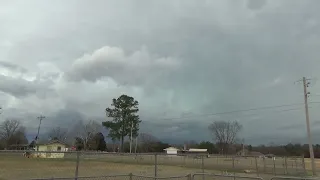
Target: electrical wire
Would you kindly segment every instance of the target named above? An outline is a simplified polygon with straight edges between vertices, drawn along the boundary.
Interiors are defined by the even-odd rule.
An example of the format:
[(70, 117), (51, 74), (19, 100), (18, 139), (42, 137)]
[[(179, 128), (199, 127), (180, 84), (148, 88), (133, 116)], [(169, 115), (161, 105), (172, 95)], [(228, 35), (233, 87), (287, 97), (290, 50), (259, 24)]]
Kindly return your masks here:
[[(300, 105), (304, 105), (304, 103), (298, 103), (294, 104), (288, 104), (272, 106), (268, 106), (255, 108), (245, 109), (230, 111), (223, 112), (211, 113), (205, 114), (201, 114), (190, 116), (178, 117), (168, 118), (156, 119), (159, 120), (175, 120), (191, 118), (202, 117), (212, 116), (219, 115), (230, 114), (242, 112), (247, 112), (252, 111), (263, 110), (274, 109), (283, 107), (287, 107)], [(297, 110), (301, 108), (296, 108), (294, 109), (289, 109), (281, 111), (280, 112), (295, 110)], [(310, 102), (307, 104), (320, 104), (320, 102)]]

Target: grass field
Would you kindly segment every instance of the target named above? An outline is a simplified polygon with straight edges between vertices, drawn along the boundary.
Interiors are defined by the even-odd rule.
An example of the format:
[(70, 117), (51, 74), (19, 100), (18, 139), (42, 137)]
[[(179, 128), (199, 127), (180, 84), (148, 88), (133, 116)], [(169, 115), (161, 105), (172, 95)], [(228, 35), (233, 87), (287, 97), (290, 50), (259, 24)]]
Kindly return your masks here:
[[(271, 158), (263, 160), (258, 158), (236, 159), (221, 157), (215, 157), (200, 159), (181, 157), (170, 157), (157, 155), (157, 176), (163, 177), (166, 176), (176, 176), (202, 172), (215, 173), (227, 172), (239, 175), (244, 175), (243, 170), (251, 170), (251, 173), (245, 175), (256, 176), (258, 175), (265, 178), (269, 178), (274, 175), (274, 168), (276, 175), (282, 175), (286, 174), (293, 175), (300, 175), (303, 171), (301, 160), (297, 159), (288, 159), (286, 164), (284, 159), (277, 159), (273, 162)], [(61, 159), (31, 158), (24, 158), (21, 153), (0, 153), (0, 179), (25, 179), (40, 178), (63, 177), (74, 177), (76, 166), (76, 154), (72, 153), (65, 154), (65, 158)], [(136, 175), (151, 176), (155, 175), (155, 155), (145, 155), (137, 156), (133, 155), (105, 154), (81, 154), (79, 164), (79, 176), (99, 176), (117, 174), (127, 174), (132, 173)], [(120, 177), (112, 179), (128, 179), (128, 177)]]

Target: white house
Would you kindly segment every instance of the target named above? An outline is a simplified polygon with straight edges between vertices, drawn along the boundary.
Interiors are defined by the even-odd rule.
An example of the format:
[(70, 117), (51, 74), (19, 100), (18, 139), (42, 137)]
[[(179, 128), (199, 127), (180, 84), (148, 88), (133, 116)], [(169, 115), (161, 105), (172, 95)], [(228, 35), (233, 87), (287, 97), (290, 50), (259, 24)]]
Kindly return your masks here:
[(177, 155), (179, 150), (179, 149), (173, 147), (169, 147), (163, 150), (167, 153), (165, 154), (172, 155)]
[[(64, 143), (57, 140), (53, 140), (49, 142), (44, 144), (37, 144), (36, 151), (40, 151), (37, 153), (36, 152), (37, 157), (46, 158), (64, 158), (65, 153), (63, 153), (63, 151), (67, 151), (66, 148), (67, 145)], [(60, 152), (62, 153), (57, 153)]]

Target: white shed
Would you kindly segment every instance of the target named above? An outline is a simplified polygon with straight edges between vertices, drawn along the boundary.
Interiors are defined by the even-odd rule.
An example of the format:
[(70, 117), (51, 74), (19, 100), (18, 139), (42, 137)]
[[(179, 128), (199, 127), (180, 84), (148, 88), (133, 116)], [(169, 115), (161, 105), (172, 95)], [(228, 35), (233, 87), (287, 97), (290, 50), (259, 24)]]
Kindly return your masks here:
[(177, 155), (178, 153), (178, 151), (179, 149), (173, 147), (169, 147), (163, 150), (167, 153), (165, 154), (172, 155)]

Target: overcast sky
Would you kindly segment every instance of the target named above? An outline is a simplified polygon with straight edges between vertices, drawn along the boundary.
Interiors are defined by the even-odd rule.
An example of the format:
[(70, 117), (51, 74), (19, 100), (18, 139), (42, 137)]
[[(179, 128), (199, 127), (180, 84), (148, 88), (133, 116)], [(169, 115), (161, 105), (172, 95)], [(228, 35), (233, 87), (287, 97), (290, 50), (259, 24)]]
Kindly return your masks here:
[[(309, 102), (320, 102), (320, 24), (320, 0), (303, 1), (299, 0), (137, 0), (57, 0), (53, 1), (33, 0), (0, 0), (0, 101), (3, 109), (0, 121), (10, 118), (21, 119), (31, 135), (35, 133), (38, 123), (36, 117), (42, 114), (47, 117), (43, 122), (43, 132), (54, 126), (70, 127), (73, 121), (94, 119), (100, 122), (105, 119), (104, 109), (111, 105), (111, 100), (122, 94), (133, 96), (140, 104), (141, 132), (151, 133), (161, 139), (200, 140), (212, 140), (207, 127), (214, 120), (237, 120), (244, 126), (240, 136), (248, 143), (258, 144), (294, 142), (306, 142), (306, 131), (304, 111), (302, 83), (294, 83), (304, 76), (311, 79)], [(310, 108), (310, 118), (315, 142), (320, 143), (320, 124), (319, 103), (311, 103)], [(298, 104), (278, 108), (212, 115), (216, 113), (284, 104)]]

